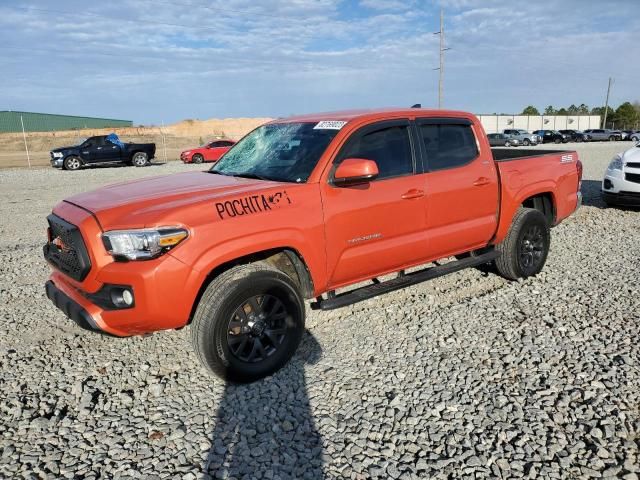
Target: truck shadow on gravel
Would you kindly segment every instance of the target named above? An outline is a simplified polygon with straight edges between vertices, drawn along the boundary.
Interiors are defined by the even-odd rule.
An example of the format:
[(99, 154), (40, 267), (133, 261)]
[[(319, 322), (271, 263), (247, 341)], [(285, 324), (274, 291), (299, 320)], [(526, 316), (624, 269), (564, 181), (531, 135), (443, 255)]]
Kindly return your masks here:
[(601, 197), (601, 182), (593, 180), (582, 180), (582, 186), (581, 190), (583, 197), (583, 205), (587, 206), (591, 206), (604, 209), (607, 207)]
[(285, 367), (271, 377), (249, 384), (227, 384), (216, 415), (216, 425), (212, 434), (211, 447), (207, 459), (202, 468), (202, 479), (217, 478), (315, 479), (324, 478), (322, 463), (322, 443), (310, 409), (304, 368), (306, 364), (314, 364), (320, 360), (322, 352), (320, 345), (310, 333), (306, 333), (296, 355)]
[(592, 180), (583, 180), (581, 191), (583, 195), (583, 205), (604, 209), (615, 209), (633, 211), (640, 211), (640, 208), (635, 207), (615, 206), (608, 207), (605, 203), (601, 196), (601, 187), (602, 183), (600, 181)]

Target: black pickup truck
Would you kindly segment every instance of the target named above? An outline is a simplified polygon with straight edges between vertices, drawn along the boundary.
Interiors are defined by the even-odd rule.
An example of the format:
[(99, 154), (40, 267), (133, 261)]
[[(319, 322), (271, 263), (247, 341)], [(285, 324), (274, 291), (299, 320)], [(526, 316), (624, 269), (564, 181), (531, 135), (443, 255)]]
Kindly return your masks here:
[(139, 167), (146, 166), (155, 155), (156, 148), (155, 143), (142, 144), (128, 143), (122, 143), (114, 133), (110, 135), (89, 137), (78, 145), (58, 148), (50, 151), (52, 167), (68, 170), (77, 170), (85, 165), (115, 163), (123, 163)]

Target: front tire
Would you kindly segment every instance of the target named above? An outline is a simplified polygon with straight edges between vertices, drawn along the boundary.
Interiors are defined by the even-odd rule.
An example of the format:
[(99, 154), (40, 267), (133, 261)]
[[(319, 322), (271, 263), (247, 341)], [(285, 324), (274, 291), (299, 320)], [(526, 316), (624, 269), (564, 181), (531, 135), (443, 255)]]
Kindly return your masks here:
[(555, 144), (559, 144), (563, 141), (561, 139), (557, 138), (555, 140), (554, 138), (554, 142)]
[(504, 145), (505, 147), (509, 147), (511, 146), (511, 142), (509, 141), (505, 141)]
[(196, 164), (200, 164), (203, 163), (204, 159), (204, 157), (200, 154), (194, 154), (192, 158), (192, 163)]
[(609, 137), (609, 141), (612, 142), (616, 140), (616, 137), (612, 135)]
[(139, 167), (143, 167), (147, 165), (148, 163), (148, 157), (146, 153), (144, 152), (136, 152), (132, 157), (131, 162), (134, 166)]
[(236, 266), (218, 276), (208, 285), (198, 305), (191, 326), (191, 338), (194, 349), (201, 362), (209, 371), (226, 380), (238, 382), (250, 382), (272, 374), (286, 364), (294, 354), (304, 333), (305, 309), (303, 298), (297, 286), (290, 277), (267, 263), (260, 262), (252, 264)]
[(509, 231), (505, 239), (497, 248), (501, 255), (495, 261), (498, 272), (505, 278), (512, 280), (534, 276), (541, 271), (546, 261), (550, 246), (550, 228), (544, 215), (539, 210), (521, 207), (515, 214)]
[(529, 139), (525, 138), (523, 141), (523, 145), (525, 146), (529, 146), (531, 143)]
[(79, 157), (75, 156), (70, 156), (66, 158), (65, 158), (63, 162), (63, 166), (65, 170), (69, 170), (74, 171), (81, 169), (82, 163)]

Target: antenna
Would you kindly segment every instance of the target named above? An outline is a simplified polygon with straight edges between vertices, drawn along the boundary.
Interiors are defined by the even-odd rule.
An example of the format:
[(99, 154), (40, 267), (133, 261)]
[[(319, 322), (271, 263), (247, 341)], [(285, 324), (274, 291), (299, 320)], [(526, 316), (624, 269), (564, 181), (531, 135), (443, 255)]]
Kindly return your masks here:
[(438, 108), (442, 108), (443, 90), (444, 61), (444, 51), (452, 49), (445, 47), (444, 17), (443, 9), (441, 7), (440, 16), (440, 31), (433, 33), (440, 36), (439, 59), (439, 67), (433, 70), (439, 70), (438, 99)]

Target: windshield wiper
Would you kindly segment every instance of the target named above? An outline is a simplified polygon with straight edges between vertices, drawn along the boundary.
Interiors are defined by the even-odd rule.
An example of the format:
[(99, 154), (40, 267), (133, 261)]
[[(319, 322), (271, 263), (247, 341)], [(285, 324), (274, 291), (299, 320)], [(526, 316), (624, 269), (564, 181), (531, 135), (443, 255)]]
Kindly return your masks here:
[(229, 174), (236, 177), (255, 179), (266, 181), (273, 181), (273, 179), (268, 177), (263, 176), (253, 173), (247, 172), (243, 172), (245, 173), (235, 173)]
[(256, 179), (264, 181), (287, 182), (291, 183), (293, 180), (287, 179), (274, 178), (260, 175), (250, 172), (236, 172), (224, 173), (219, 171), (213, 170), (208, 170), (208, 173), (216, 174), (241, 178)]

